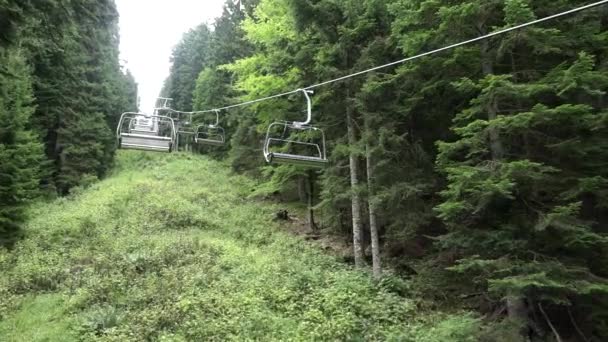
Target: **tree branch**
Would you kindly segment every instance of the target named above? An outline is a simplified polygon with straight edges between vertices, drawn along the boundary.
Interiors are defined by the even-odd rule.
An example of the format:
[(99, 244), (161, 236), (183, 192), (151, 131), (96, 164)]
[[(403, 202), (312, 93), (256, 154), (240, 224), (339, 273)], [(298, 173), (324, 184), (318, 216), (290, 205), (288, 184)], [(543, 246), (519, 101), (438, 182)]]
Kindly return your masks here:
[(580, 329), (578, 325), (576, 323), (569, 307), (567, 309), (571, 322), (573, 325), (578, 334), (580, 335), (585, 342), (589, 342), (589, 341)]
[(544, 310), (541, 303), (538, 303), (538, 306), (543, 316), (554, 334), (556, 338), (557, 342), (563, 342), (560, 335), (559, 334), (554, 326), (550, 320), (548, 316)]

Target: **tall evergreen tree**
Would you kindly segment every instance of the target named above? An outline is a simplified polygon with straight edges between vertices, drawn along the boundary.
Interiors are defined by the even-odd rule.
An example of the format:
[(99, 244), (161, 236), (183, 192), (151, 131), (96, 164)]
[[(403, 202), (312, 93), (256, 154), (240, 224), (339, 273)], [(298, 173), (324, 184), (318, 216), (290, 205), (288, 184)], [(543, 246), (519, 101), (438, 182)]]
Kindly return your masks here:
[(64, 195), (85, 176), (102, 177), (111, 165), (115, 144), (109, 124), (115, 124), (117, 115), (121, 112), (135, 109), (132, 102), (121, 100), (129, 95), (123, 92), (128, 78), (121, 72), (118, 60), (118, 15), (113, 1), (72, 0), (68, 6), (51, 1), (35, 7), (40, 20), (31, 22), (26, 29), (28, 38), (23, 42), (29, 51), (29, 58), (33, 66), (34, 86), (37, 109), (33, 119), (45, 142), (47, 155), (54, 163), (45, 182), (56, 189)]
[(172, 64), (169, 78), (167, 79), (161, 95), (173, 99), (173, 106), (177, 109), (183, 111), (192, 111), (193, 107), (193, 95), (197, 78), (201, 72), (209, 62), (210, 58), (210, 46), (212, 34), (206, 24), (202, 24), (185, 34), (181, 41), (174, 49), (171, 59)]
[[(449, 269), (465, 276), (460, 281), (461, 286), (473, 286), (505, 300), (509, 317), (522, 324), (520, 334), (544, 335), (543, 322), (532, 318), (544, 316), (543, 306), (572, 306), (578, 311), (588, 303), (590, 296), (605, 293), (605, 270), (596, 266), (598, 260), (605, 260), (606, 236), (601, 228), (605, 210), (596, 202), (602, 195), (598, 193), (603, 173), (588, 156), (593, 155), (604, 161), (607, 156), (595, 149), (605, 141), (601, 120), (605, 111), (602, 102), (605, 74), (596, 64), (594, 55), (604, 53), (594, 47), (606, 45), (598, 12), (589, 12), (555, 23), (552, 28), (537, 27), (459, 49), (450, 56), (431, 57), (428, 61), (456, 66), (440, 82), (451, 81), (455, 93), (461, 99), (453, 128), (458, 139), (439, 143), (438, 168), (447, 176), (448, 186), (441, 193), (444, 201), (435, 209), (450, 231), (440, 237), (437, 246), (446, 253), (451, 253), (458, 262)], [(525, 0), (478, 2), (414, 1), (397, 5), (403, 15), (396, 27), (403, 32), (402, 47), (418, 53), (420, 46), (430, 48), (486, 33), (498, 27), (518, 24), (575, 6), (577, 1), (536, 2), (534, 8)], [(563, 328), (562, 334), (574, 334), (575, 328)], [(458, 81), (459, 71), (468, 73)], [(446, 102), (435, 95), (439, 105)]]
[(36, 196), (38, 192), (41, 173), (41, 165), (44, 159), (43, 149), (36, 136), (31, 130), (29, 119), (34, 110), (31, 81), (28, 70), (20, 49), (0, 47), (0, 62), (6, 69), (6, 75), (0, 74), (0, 130), (0, 246), (13, 242), (18, 234), (23, 212), (23, 205)]

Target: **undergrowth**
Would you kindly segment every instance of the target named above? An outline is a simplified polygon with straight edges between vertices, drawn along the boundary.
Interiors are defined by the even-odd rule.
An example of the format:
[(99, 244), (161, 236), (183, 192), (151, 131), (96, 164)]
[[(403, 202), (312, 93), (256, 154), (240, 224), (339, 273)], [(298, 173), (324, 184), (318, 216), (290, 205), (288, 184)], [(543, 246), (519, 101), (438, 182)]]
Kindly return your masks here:
[(252, 180), (230, 174), (223, 164), (197, 156), (149, 154), (138, 152), (120, 152), (113, 176), (105, 180), (75, 191), (69, 196), (50, 203), (40, 203), (29, 210), (30, 219), (25, 229), (26, 237), (11, 250), (0, 250), (0, 341), (44, 341), (95, 340), (103, 341), (268, 340), (294, 341), (310, 340), (474, 341), (482, 326), (475, 317), (460, 313), (445, 314), (422, 310), (416, 301), (400, 291), (393, 291), (390, 280), (374, 284), (365, 271), (357, 271), (295, 237), (282, 232), (271, 220), (277, 208), (270, 204), (247, 199), (255, 185)]

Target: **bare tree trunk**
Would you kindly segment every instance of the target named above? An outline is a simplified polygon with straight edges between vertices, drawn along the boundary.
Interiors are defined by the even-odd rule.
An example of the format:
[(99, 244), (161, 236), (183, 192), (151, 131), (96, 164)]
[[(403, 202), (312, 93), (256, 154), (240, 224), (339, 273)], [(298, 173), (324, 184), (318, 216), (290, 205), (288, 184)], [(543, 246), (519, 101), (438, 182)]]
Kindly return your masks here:
[(307, 201), (307, 191), (306, 186), (307, 186), (305, 177), (300, 175), (299, 177), (298, 175), (298, 195), (299, 199), (302, 203), (306, 203)]
[(372, 253), (372, 268), (374, 279), (380, 279), (382, 275), (379, 238), (377, 223), (376, 206), (373, 197), (375, 193), (375, 188), (374, 169), (371, 149), (368, 143), (366, 146), (366, 159), (367, 179), (369, 196), (368, 194), (369, 217)]
[[(352, 210), (353, 247), (354, 253), (355, 264), (358, 268), (364, 266), (365, 262), (362, 245), (362, 226), (361, 211), (362, 213), (361, 197), (359, 193), (360, 172), (359, 167), (358, 158), (355, 152), (351, 150), (349, 158), (352, 196), (351, 198)], [(347, 89), (347, 120), (348, 142), (352, 149), (357, 143), (357, 138), (354, 125), (353, 111), (350, 102), (350, 93)]]
[(318, 233), (318, 228), (315, 222), (314, 215), (314, 190), (315, 174), (313, 170), (309, 170), (307, 179), (308, 187), (307, 195), (308, 213), (308, 219), (310, 230), (314, 233)]

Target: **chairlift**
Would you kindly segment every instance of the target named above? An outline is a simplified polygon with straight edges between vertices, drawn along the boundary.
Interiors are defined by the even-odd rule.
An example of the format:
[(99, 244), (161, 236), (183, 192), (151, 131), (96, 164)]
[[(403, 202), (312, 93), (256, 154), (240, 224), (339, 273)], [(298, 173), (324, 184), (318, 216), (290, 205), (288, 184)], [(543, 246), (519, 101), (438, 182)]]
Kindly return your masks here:
[(145, 114), (130, 118), (129, 129), (130, 133), (153, 136), (158, 134), (157, 129), (154, 124), (152, 119), (145, 117)]
[(173, 100), (172, 98), (158, 97), (156, 101), (155, 108), (156, 109), (170, 109)]
[(269, 125), (263, 149), (265, 159), (269, 163), (289, 164), (301, 166), (309, 168), (322, 168), (326, 166), (328, 162), (326, 154), (326, 147), (324, 131), (309, 124), (312, 119), (312, 103), (309, 95), (313, 91), (302, 89), (297, 90), (303, 93), (307, 102), (307, 119), (303, 122), (275, 122)]
[[(192, 112), (185, 113), (187, 112), (176, 112), (177, 114), (176, 124), (177, 128), (177, 143), (176, 145), (178, 149), (182, 143), (182, 137), (186, 138), (185, 143), (186, 150), (188, 145), (194, 140), (193, 138), (196, 134), (195, 128), (193, 127)], [(182, 114), (187, 116), (186, 118), (182, 118)]]
[[(179, 112), (175, 111), (177, 115), (176, 119), (173, 115), (170, 115), (171, 117), (174, 121), (176, 125), (178, 134), (191, 134), (193, 133), (192, 122), (192, 113)], [(186, 118), (182, 118), (181, 114), (188, 115), (188, 117)]]
[(223, 128), (219, 126), (219, 110), (215, 110), (216, 118), (215, 124), (206, 124), (197, 126), (194, 137), (197, 144), (216, 146), (223, 146), (225, 143), (225, 132)]
[(176, 138), (176, 133), (175, 124), (172, 118), (164, 116), (143, 114), (143, 113), (126, 112), (121, 115), (117, 128), (116, 133), (119, 148), (128, 149), (136, 149), (150, 151), (171, 152), (175, 146)]

